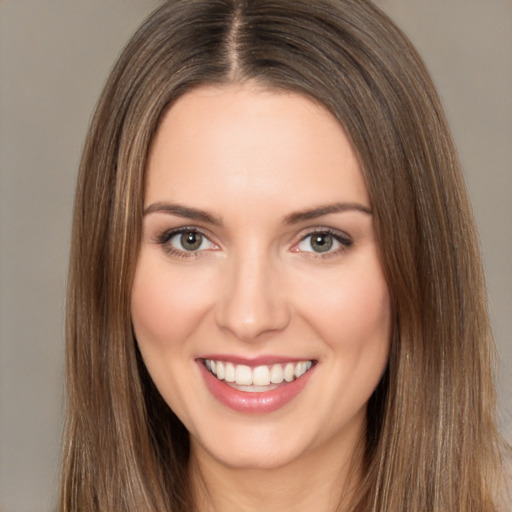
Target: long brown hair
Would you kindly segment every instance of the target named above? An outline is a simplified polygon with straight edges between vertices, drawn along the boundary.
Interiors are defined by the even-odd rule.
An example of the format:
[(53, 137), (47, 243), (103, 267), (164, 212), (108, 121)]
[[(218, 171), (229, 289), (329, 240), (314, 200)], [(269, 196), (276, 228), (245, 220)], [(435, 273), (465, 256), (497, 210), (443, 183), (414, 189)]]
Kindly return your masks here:
[(163, 3), (133, 36), (110, 75), (94, 116), (84, 150), (76, 193), (67, 308), (67, 377), (68, 395), (60, 508), (64, 511), (184, 511), (193, 509), (187, 482), (188, 434), (155, 389), (137, 351), (130, 320), (130, 293), (140, 240), (146, 163), (151, 144), (164, 112), (184, 93), (201, 84), (255, 81), (271, 90), (289, 90), (303, 94), (326, 106), (342, 124), (358, 156), (368, 188), (383, 267), (391, 295), (394, 327), (388, 369), (368, 405), (364, 479), (353, 504), (353, 510), (407, 512), (495, 512), (494, 491), (499, 478), (498, 436), (494, 422), (493, 347), (486, 310), (484, 284), (473, 220), (454, 146), (437, 94), (423, 63), (409, 41), (378, 8), (366, 0), (175, 0)]

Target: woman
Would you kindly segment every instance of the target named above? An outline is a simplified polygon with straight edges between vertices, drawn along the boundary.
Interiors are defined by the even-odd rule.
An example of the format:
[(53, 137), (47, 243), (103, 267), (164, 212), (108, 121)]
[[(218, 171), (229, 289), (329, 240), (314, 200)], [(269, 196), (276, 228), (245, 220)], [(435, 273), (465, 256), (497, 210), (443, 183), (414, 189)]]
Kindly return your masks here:
[(68, 300), (68, 406), (61, 501), (62, 510), (273, 510), (448, 511), (498, 511), (495, 495), (501, 479), (491, 366), (493, 356), (477, 242), (456, 154), (435, 89), (418, 55), (398, 29), (370, 2), (355, 0), (202, 0), (165, 2), (134, 35), (111, 74), (94, 117), (85, 148), (77, 190)]

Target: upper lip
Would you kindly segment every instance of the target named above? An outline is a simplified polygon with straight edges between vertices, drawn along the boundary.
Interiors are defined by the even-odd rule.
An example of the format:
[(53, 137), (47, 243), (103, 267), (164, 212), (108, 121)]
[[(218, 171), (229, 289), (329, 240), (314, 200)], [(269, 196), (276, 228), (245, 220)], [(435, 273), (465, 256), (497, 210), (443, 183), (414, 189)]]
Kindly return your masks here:
[(296, 357), (277, 355), (263, 355), (256, 357), (247, 357), (230, 354), (208, 354), (200, 357), (197, 359), (204, 360), (208, 360), (206, 359), (217, 361), (230, 362), (237, 365), (244, 365), (252, 367), (266, 365), (288, 363), (296, 363), (302, 361), (314, 361), (316, 360), (308, 357)]

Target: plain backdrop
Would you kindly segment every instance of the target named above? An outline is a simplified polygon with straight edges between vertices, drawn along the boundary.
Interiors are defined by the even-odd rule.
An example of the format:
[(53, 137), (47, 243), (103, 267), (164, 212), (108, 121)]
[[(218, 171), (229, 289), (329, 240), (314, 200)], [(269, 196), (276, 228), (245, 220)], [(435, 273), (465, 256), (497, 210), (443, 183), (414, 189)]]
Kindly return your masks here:
[[(64, 296), (73, 193), (79, 158), (90, 115), (109, 70), (125, 42), (144, 17), (157, 6), (157, 0), (0, 0), (1, 40), (0, 138), (1, 178), (1, 219), (0, 470), (0, 511), (5, 512), (50, 512), (56, 494), (63, 398), (63, 364)], [(433, 75), (449, 117), (462, 159), (480, 233), (489, 289), (490, 311), (500, 355), (499, 387), (501, 424), (506, 437), (512, 438), (512, 199), (512, 0), (376, 0), (379, 5), (402, 27), (419, 49)]]

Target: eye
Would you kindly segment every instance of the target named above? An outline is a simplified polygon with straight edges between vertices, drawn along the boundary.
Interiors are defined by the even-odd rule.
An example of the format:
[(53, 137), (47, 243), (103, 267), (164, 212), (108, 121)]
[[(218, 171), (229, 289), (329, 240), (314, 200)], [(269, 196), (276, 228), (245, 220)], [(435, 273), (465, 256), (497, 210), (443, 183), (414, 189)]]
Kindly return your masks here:
[[(169, 241), (175, 247), (182, 250), (189, 251), (196, 251), (202, 248), (205, 249), (201, 246), (207, 245), (207, 239), (200, 233), (191, 231), (178, 234), (172, 237)], [(181, 247), (176, 247), (176, 245), (180, 246)]]
[(192, 228), (183, 228), (178, 230), (173, 230), (163, 233), (158, 242), (163, 245), (166, 251), (186, 257), (186, 253), (196, 253), (200, 251), (219, 248), (202, 233), (196, 229)]
[(316, 231), (318, 232), (311, 233), (306, 236), (295, 246), (294, 250), (298, 252), (307, 252), (320, 254), (329, 253), (335, 253), (348, 247), (352, 244), (351, 240), (348, 238), (339, 234), (328, 231)]

